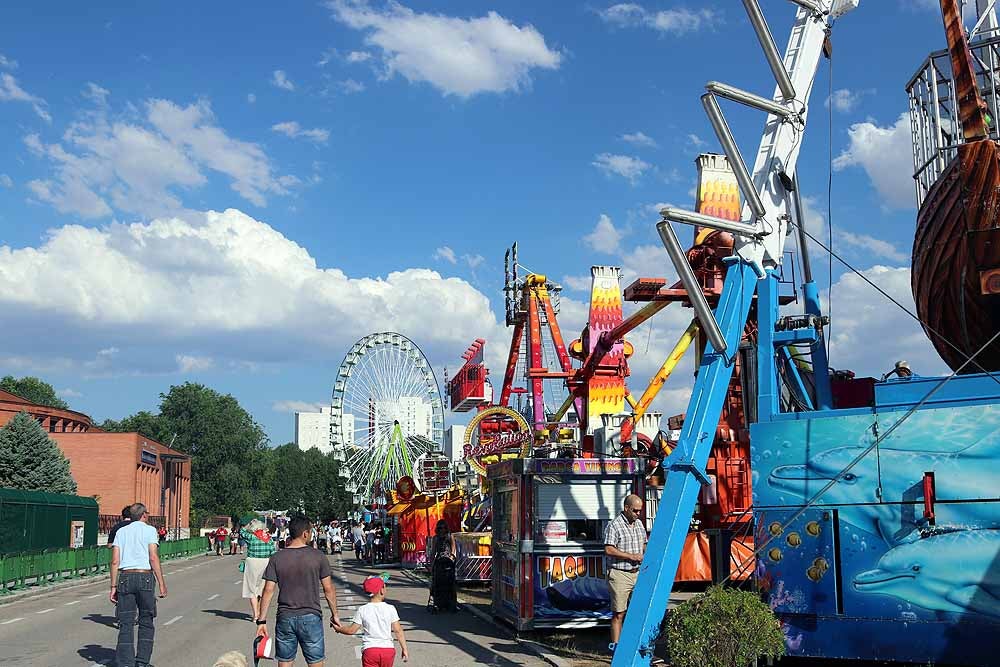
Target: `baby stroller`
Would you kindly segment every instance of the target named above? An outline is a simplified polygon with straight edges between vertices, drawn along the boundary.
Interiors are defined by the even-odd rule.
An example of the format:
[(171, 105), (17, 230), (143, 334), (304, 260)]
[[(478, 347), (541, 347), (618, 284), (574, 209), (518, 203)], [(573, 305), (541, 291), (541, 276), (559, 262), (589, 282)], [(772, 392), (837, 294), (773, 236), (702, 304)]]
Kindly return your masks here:
[(455, 561), (447, 556), (440, 556), (435, 559), (431, 572), (431, 581), (430, 592), (427, 607), (430, 613), (441, 611), (457, 612), (458, 608), (457, 601), (456, 586)]

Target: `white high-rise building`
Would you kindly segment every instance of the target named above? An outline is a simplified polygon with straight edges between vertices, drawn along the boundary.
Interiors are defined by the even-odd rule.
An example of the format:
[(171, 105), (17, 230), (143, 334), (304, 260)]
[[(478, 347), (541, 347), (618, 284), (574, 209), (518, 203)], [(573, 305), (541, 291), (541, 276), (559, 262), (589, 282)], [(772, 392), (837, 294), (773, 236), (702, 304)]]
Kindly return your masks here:
[(324, 453), (331, 452), (330, 437), (330, 427), (331, 407), (324, 407), (318, 412), (295, 412), (295, 443), (301, 450), (307, 450), (315, 447)]
[(466, 425), (455, 424), (446, 428), (444, 434), (444, 453), (454, 464), (463, 460), (464, 437), (466, 429)]
[(433, 411), (431, 405), (418, 397), (402, 397), (395, 401), (376, 401), (375, 406), (375, 413), (376, 423), (386, 420), (398, 420), (405, 437), (420, 436), (431, 439), (433, 434)]

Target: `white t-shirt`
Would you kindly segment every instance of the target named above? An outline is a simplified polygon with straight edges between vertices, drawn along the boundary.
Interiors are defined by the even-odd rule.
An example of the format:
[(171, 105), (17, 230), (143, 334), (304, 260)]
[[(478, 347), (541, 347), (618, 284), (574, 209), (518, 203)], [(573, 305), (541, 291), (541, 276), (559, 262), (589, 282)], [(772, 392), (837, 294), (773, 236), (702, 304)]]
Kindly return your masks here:
[(361, 626), (364, 631), (362, 639), (362, 650), (370, 648), (394, 648), (393, 640), (391, 632), (391, 625), (395, 622), (400, 620), (397, 612), (394, 606), (385, 602), (366, 603), (358, 608), (352, 622)]
[(116, 532), (113, 546), (118, 547), (120, 551), (120, 562), (119, 569), (151, 569), (148, 546), (159, 542), (158, 535), (156, 528), (142, 521), (133, 521)]

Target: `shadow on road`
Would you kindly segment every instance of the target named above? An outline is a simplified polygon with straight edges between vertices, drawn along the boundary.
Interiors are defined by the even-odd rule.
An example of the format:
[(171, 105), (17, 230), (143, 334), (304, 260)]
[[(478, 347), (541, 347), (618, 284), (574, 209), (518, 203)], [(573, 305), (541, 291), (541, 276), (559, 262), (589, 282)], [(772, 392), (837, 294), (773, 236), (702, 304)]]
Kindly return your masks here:
[(250, 613), (227, 610), (209, 609), (201, 610), (203, 613), (207, 613), (215, 615), (219, 617), (231, 620), (243, 620), (247, 621), (252, 620)]
[(85, 660), (93, 664), (104, 664), (109, 663), (115, 659), (116, 650), (92, 644), (88, 644), (76, 652)]
[(109, 616), (97, 613), (85, 615), (81, 620), (89, 621), (117, 629), (117, 619), (113, 616)]
[[(432, 614), (427, 611), (426, 603), (427, 587), (410, 579), (391, 566), (383, 565), (372, 568), (355, 563), (344, 562), (343, 574), (351, 591), (357, 588), (367, 575), (376, 574), (383, 569), (390, 569), (390, 580), (387, 587), (387, 602), (395, 606), (408, 632), (416, 631), (427, 633), (444, 645), (448, 645), (461, 652), (468, 659), (454, 664), (485, 664), (500, 667), (519, 667), (524, 661), (507, 659), (504, 655), (534, 657), (530, 652), (518, 646), (514, 640), (508, 641), (496, 635), (500, 632), (494, 627), (477, 619), (466, 613), (452, 613)], [(439, 642), (424, 642), (414, 637), (410, 642), (416, 644), (436, 644)], [(367, 595), (360, 593), (362, 600), (366, 599)]]

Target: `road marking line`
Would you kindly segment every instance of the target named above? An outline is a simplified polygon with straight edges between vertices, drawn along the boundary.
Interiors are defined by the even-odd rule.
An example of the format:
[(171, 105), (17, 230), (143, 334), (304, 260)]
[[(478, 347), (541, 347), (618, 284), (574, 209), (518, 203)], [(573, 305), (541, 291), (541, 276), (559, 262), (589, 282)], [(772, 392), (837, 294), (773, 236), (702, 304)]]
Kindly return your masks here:
[(77, 604), (81, 602), (80, 600), (76, 600), (67, 603), (66, 602), (64, 606), (71, 606)]
[(164, 624), (164, 626), (168, 626), (183, 618), (183, 616), (177, 616), (172, 619)]
[(54, 611), (54, 608), (51, 608), (47, 609), (36, 612), (35, 613), (40, 615), (41, 614), (49, 613), (50, 612)]
[(242, 580), (238, 580), (232, 583), (236, 584), (241, 584), (243, 580), (241, 579)]
[(210, 601), (220, 597), (220, 594), (215, 594), (208, 598), (206, 599), (209, 601)]
[(88, 596), (84, 599), (93, 599), (101, 596), (102, 594), (98, 593), (100, 594), (96, 594)]
[(5, 625), (13, 623), (20, 621), (25, 619), (23, 617), (20, 617), (12, 619), (6, 621), (0, 622), (0, 625)]
[(355, 646), (355, 654), (357, 659), (362, 659), (362, 648), (359, 644), (359, 646)]

